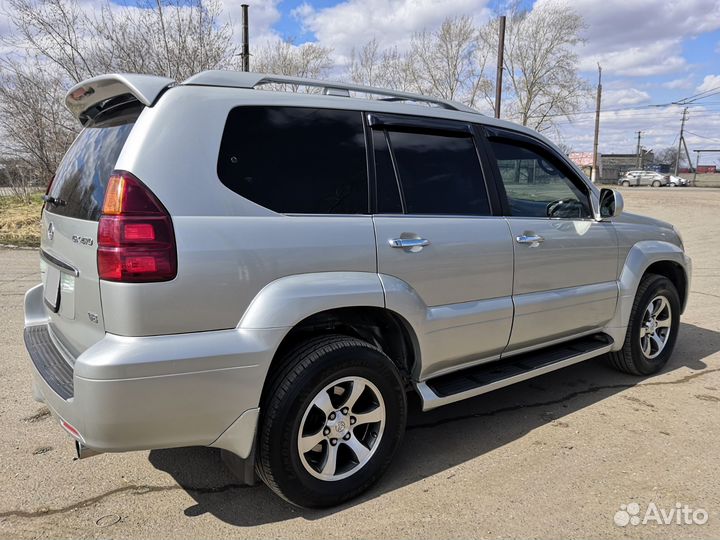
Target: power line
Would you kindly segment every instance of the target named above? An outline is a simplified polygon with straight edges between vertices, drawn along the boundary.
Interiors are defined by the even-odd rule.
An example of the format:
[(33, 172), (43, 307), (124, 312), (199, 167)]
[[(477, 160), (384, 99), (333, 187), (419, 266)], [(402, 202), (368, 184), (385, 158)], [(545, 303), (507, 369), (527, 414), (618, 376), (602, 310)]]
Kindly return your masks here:
[[(676, 118), (682, 111), (664, 111), (660, 112), (642, 111), (633, 112), (629, 110), (627, 114), (617, 115), (605, 115), (604, 120), (623, 119), (627, 119), (627, 120), (648, 118), (659, 119)], [(708, 110), (706, 111), (693, 111), (693, 118), (708, 118), (720, 116), (720, 110)], [(584, 121), (588, 121), (592, 118), (583, 116), (582, 118), (572, 119), (574, 118), (566, 118), (565, 122)], [(560, 116), (566, 116), (564, 115), (553, 115), (553, 117)], [(603, 110), (601, 114), (606, 114)], [(563, 122), (561, 119), (559, 123)]]
[(694, 132), (686, 131), (686, 133), (693, 135), (702, 139), (710, 140), (711, 141), (720, 142), (720, 139), (706, 136), (695, 133)]
[(718, 86), (701, 92), (697, 94), (681, 99), (672, 103), (679, 104), (687, 104), (700, 99), (704, 99), (715, 94), (708, 94), (711, 92), (720, 91), (720, 86)]
[[(630, 122), (635, 121), (644, 123), (648, 123), (651, 119), (666, 122), (677, 118), (677, 114), (672, 115), (658, 116), (647, 117), (645, 116), (639, 117), (628, 117), (602, 118), (604, 123), (608, 123), (608, 127), (614, 127), (621, 122)], [(560, 126), (591, 126), (592, 119), (588, 118), (581, 119), (575, 119), (555, 121), (553, 125)], [(693, 119), (717, 118), (720, 114), (720, 112), (713, 115), (693, 115)], [(651, 128), (646, 128), (645, 131), (647, 131)], [(611, 122), (615, 119), (616, 123)]]
[[(603, 109), (602, 113), (614, 113), (643, 114), (655, 116), (658, 114), (668, 113), (677, 114), (672, 110), (658, 112), (650, 109), (652, 108), (656, 109), (662, 107), (670, 107), (678, 104), (674, 103), (667, 103), (665, 104), (639, 105), (617, 108)], [(531, 119), (558, 117), (569, 117), (583, 115), (590, 115), (595, 114), (596, 110), (587, 110), (585, 111), (579, 111), (564, 113), (555, 113), (531, 115), (527, 117)], [(713, 113), (713, 109), (700, 104), (687, 106), (700, 107)]]

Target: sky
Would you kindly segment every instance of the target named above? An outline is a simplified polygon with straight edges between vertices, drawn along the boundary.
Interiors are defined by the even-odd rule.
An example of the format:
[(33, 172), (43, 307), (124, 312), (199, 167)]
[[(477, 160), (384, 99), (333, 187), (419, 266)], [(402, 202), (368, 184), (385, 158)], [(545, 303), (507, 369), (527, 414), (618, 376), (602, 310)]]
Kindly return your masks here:
[[(597, 81), (597, 62), (603, 67), (603, 93), (600, 135), (600, 152), (635, 153), (639, 130), (644, 148), (657, 149), (677, 145), (683, 106), (670, 104), (720, 86), (720, 0), (520, 0), (529, 9), (547, 2), (565, 2), (584, 17), (587, 28), (583, 33), (584, 43), (577, 48), (581, 74), (594, 88)], [(470, 15), (479, 25), (503, 12), (505, 5), (502, 0), (246, 0), (250, 5), (251, 48), (269, 39), (293, 38), (296, 43), (315, 42), (332, 48), (337, 65), (346, 62), (352, 48), (361, 46), (374, 36), (385, 47), (407, 48), (412, 32), (436, 28), (447, 16)], [(690, 103), (686, 131), (689, 149), (720, 148), (720, 94)], [(558, 118), (559, 135), (551, 138), (562, 141), (576, 151), (592, 151), (595, 106), (592, 101), (570, 120)], [(240, 0), (220, 0), (236, 31), (236, 38), (240, 39)], [(704, 157), (701, 162), (720, 162), (720, 153)], [(0, 17), (0, 32), (4, 31), (4, 21)], [(132, 2), (137, 0), (111, 0), (117, 2)], [(102, 0), (79, 0), (90, 3)]]

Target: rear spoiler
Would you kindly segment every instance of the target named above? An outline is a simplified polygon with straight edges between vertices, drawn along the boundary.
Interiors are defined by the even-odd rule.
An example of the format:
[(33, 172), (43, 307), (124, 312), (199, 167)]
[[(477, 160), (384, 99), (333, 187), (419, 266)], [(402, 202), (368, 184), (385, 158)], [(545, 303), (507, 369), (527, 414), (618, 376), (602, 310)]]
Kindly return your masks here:
[(176, 82), (169, 78), (149, 75), (129, 74), (107, 74), (88, 79), (76, 85), (70, 89), (66, 96), (65, 101), (66, 106), (74, 116), (84, 124), (102, 110), (104, 104), (113, 98), (125, 95), (130, 95), (146, 106), (152, 106), (161, 93)]

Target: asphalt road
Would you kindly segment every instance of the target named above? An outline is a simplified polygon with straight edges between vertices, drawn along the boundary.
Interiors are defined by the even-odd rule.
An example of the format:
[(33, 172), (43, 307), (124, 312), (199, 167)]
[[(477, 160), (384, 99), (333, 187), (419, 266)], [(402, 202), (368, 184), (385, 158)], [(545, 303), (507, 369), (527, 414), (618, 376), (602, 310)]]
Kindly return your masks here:
[[(196, 448), (104, 455), (76, 462), (70, 440), (30, 395), (30, 372), (22, 341), (22, 301), (24, 291), (38, 281), (38, 259), (36, 251), (0, 250), (0, 357), (2, 361), (0, 407), (0, 534), (1, 538), (94, 537), (141, 538), (195, 537), (286, 538), (456, 538), (461, 537), (720, 538), (720, 486), (717, 481), (720, 458), (720, 256), (713, 236), (720, 225), (720, 190), (684, 189), (671, 190), (629, 189), (626, 193), (626, 209), (665, 219), (679, 225), (694, 263), (692, 291), (674, 355), (664, 372), (652, 378), (637, 378), (617, 373), (597, 359), (428, 414), (413, 413), (401, 452), (382, 481), (362, 498), (330, 511), (306, 511), (289, 506), (263, 486), (241, 487), (228, 475), (215, 450)], [(706, 524), (659, 524), (655, 521), (620, 527), (613, 522), (617, 511), (620, 522), (632, 516), (621, 512), (621, 505), (639, 504), (641, 519), (652, 503), (667, 514), (679, 504), (696, 511), (699, 522), (707, 511)]]

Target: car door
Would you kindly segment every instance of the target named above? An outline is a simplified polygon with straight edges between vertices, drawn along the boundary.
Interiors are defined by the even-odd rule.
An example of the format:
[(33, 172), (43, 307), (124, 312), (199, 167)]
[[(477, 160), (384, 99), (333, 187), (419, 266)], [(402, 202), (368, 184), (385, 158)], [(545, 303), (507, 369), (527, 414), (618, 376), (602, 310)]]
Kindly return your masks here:
[(488, 146), (494, 157), (495, 171), (505, 203), (505, 214), (513, 236), (514, 256), (513, 301), (515, 310), (513, 326), (507, 352), (515, 352), (548, 344), (595, 331), (613, 318), (618, 294), (617, 275), (618, 241), (612, 223), (593, 219), (590, 200), (590, 188), (553, 149), (534, 138), (513, 132), (496, 129), (488, 131)]
[(509, 339), (512, 321), (512, 243), (507, 224), (500, 214), (498, 193), (488, 191), (472, 126), (464, 123), (391, 115), (369, 114), (376, 192), (376, 210), (373, 220), (375, 225), (379, 274), (385, 288), (387, 307), (409, 320), (416, 331), (421, 353), (421, 362), (414, 375), (421, 379), (468, 365), (499, 358)]

